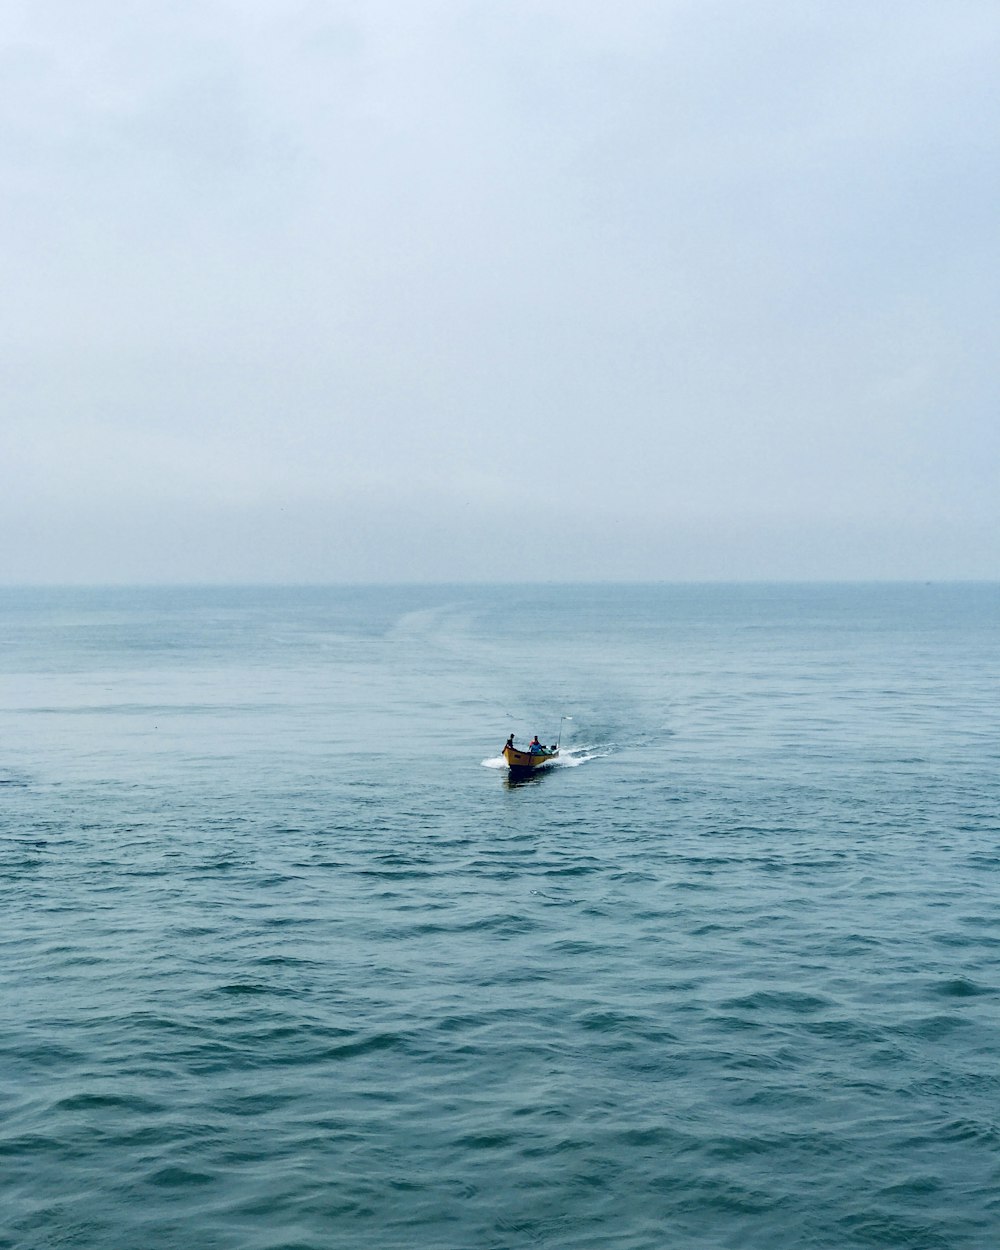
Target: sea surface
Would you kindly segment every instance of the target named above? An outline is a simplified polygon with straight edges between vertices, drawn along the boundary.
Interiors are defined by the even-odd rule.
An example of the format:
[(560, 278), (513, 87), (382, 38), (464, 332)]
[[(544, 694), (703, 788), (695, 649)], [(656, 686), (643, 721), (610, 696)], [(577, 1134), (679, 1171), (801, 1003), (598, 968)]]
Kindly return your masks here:
[[(40, 589), (0, 590), (0, 1247), (16, 1250), (721, 1250), (995, 1250), (1000, 1244), (1000, 585), (514, 587)], [(511, 785), (498, 753), (509, 733), (563, 743), (559, 762), (525, 784)]]

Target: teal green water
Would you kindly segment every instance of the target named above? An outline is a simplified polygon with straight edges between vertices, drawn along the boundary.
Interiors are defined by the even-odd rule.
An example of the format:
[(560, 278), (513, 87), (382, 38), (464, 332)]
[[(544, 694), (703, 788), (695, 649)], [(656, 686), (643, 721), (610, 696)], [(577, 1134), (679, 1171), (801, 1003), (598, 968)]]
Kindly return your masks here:
[[(0, 591), (0, 1247), (237, 1250), (549, 1248), (632, 1250), (799, 1247), (988, 1250), (1000, 1241), (1000, 586), (568, 587)], [(496, 756), (508, 732), (553, 739), (565, 714), (561, 763), (523, 785), (510, 786)]]

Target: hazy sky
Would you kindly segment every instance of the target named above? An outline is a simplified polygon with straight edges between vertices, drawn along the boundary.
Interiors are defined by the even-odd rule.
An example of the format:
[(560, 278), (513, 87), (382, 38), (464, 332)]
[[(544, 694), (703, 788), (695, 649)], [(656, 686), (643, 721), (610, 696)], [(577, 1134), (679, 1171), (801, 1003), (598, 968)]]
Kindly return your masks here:
[(0, 7), (0, 404), (0, 581), (248, 581), (1000, 577), (1000, 6), (993, 0), (300, 0), (8, 0)]

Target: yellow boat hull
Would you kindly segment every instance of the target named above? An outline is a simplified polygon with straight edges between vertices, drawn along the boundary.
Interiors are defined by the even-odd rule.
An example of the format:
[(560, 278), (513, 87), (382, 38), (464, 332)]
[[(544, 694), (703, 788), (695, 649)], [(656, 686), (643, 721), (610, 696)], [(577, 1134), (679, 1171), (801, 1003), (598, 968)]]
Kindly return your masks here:
[(504, 758), (511, 771), (525, 772), (534, 770), (554, 760), (559, 754), (559, 750), (532, 753), (507, 746), (503, 751)]

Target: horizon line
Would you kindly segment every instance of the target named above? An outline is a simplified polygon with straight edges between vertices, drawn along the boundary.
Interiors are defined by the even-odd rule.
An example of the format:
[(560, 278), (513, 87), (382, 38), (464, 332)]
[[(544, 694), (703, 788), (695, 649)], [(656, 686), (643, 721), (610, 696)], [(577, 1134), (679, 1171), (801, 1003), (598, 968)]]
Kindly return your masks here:
[(538, 579), (397, 579), (375, 580), (350, 579), (338, 580), (175, 580), (153, 581), (64, 581), (0, 582), (0, 591), (29, 590), (104, 590), (127, 589), (165, 590), (220, 589), (347, 589), (465, 587), (471, 588), (536, 587), (769, 586), (874, 586), (999, 585), (998, 577), (932, 577), (720, 578)]

